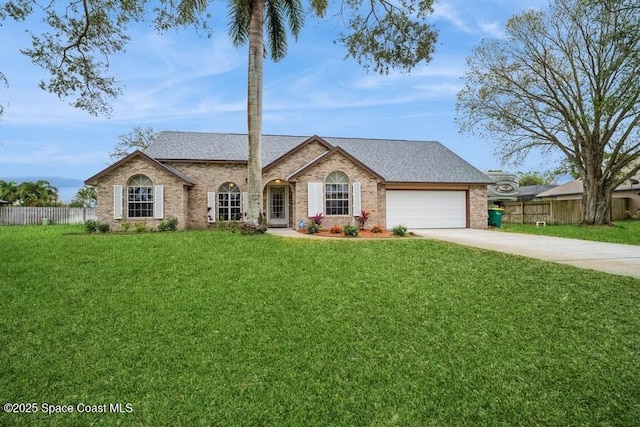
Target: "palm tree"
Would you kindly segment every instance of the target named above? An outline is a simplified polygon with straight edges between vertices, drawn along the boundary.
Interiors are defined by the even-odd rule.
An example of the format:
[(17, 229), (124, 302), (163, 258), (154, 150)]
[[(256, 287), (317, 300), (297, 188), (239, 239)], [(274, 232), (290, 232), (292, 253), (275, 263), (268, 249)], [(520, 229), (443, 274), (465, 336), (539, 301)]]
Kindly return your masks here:
[(18, 198), (22, 206), (55, 206), (58, 202), (58, 192), (57, 188), (45, 180), (39, 180), (35, 182), (26, 181), (18, 185)]
[(70, 204), (71, 207), (86, 207), (88, 208), (95, 207), (97, 202), (97, 196), (96, 187), (86, 186), (86, 185), (79, 189)]
[[(287, 26), (296, 39), (304, 22), (304, 11), (300, 0), (230, 0), (229, 7), (230, 22), (229, 29), (230, 36), (237, 47), (248, 43), (248, 143), (248, 209), (246, 221), (251, 227), (258, 228), (262, 226), (262, 176), (261, 153), (262, 114), (263, 72), (263, 60), (266, 53), (264, 38), (265, 30), (268, 37), (268, 53), (275, 62), (285, 57), (287, 48)], [(187, 22), (193, 19), (193, 15), (204, 10), (207, 4), (205, 0), (182, 0), (179, 7), (180, 20)], [(315, 13), (321, 16), (323, 7), (320, 2), (310, 2)]]
[(0, 200), (3, 200), (12, 204), (16, 202), (19, 198), (19, 193), (18, 186), (15, 182), (9, 181), (4, 181), (0, 180)]

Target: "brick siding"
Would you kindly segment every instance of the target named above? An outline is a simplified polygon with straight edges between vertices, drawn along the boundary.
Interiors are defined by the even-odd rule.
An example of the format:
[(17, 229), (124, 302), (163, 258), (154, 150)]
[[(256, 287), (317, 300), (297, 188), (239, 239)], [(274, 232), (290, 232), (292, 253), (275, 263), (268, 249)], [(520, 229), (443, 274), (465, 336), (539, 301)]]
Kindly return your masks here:
[[(179, 229), (207, 227), (207, 192), (218, 192), (220, 185), (232, 181), (242, 193), (247, 191), (247, 175), (246, 164), (175, 161), (167, 164), (193, 181), (196, 185), (188, 186), (177, 177), (155, 163), (142, 157), (135, 157), (98, 178), (98, 201), (97, 214), (99, 221), (109, 222), (114, 229), (120, 229), (124, 221), (131, 223), (144, 222), (150, 227), (156, 227), (162, 220), (127, 218), (126, 197), (126, 186), (129, 179), (136, 174), (147, 175), (155, 184), (164, 186), (164, 218), (177, 217)], [(308, 182), (324, 182), (330, 173), (336, 171), (343, 171), (351, 182), (361, 182), (361, 207), (370, 214), (366, 227), (379, 224), (386, 228), (386, 185), (364, 168), (338, 151), (297, 175), (289, 185), (288, 225), (296, 228), (300, 221), (309, 222), (307, 187)], [(277, 180), (281, 183), (329, 150), (318, 142), (311, 142), (265, 169), (263, 177), (264, 194), (263, 211), (267, 209), (267, 186)], [(487, 229), (487, 203), (486, 186), (472, 185), (467, 187), (469, 202), (469, 224), (471, 228)], [(355, 224), (359, 212), (353, 212), (352, 188), (350, 184), (350, 214), (342, 216), (326, 216), (323, 226)], [(113, 219), (113, 185), (123, 185), (124, 220)]]

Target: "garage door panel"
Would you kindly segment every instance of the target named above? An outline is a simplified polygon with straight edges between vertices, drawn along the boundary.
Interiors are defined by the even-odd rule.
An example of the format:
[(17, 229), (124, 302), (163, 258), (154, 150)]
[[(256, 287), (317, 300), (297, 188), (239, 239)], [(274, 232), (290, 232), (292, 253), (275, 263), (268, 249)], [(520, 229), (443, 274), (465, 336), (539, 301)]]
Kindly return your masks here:
[(410, 228), (465, 228), (467, 223), (466, 204), (466, 191), (454, 191), (388, 190), (386, 194), (387, 216), (387, 227), (391, 228), (396, 225), (402, 224)]

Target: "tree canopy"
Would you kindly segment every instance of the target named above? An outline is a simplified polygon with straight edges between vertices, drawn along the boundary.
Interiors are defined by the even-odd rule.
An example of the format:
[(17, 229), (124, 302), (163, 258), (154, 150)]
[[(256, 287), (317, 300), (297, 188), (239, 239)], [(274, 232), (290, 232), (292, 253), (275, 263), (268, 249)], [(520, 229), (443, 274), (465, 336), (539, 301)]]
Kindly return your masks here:
[(610, 222), (610, 203), (612, 191), (640, 170), (640, 71), (640, 9), (619, 6), (625, 2), (610, 0), (598, 3), (584, 0), (556, 0), (545, 10), (532, 10), (512, 17), (506, 25), (506, 39), (482, 41), (469, 58), (464, 88), (458, 95), (458, 123), (461, 130), (494, 140), (496, 152), (504, 162), (518, 163), (534, 149), (546, 154), (560, 154), (573, 166), (584, 184), (584, 224), (601, 224)]
[(136, 150), (143, 150), (149, 146), (157, 137), (157, 133), (150, 127), (143, 128), (141, 127), (135, 127), (130, 133), (118, 135), (119, 142), (116, 145), (114, 149), (110, 154), (110, 158), (114, 162), (123, 158)]
[(92, 208), (97, 205), (97, 192), (95, 187), (85, 185), (77, 191), (73, 199), (69, 204), (70, 207), (81, 207)]
[(0, 180), (0, 199), (4, 200), (12, 204), (20, 206), (59, 206), (59, 202), (58, 189), (46, 180), (28, 181), (17, 184), (11, 181), (4, 181)]
[[(74, 106), (95, 115), (112, 115), (111, 102), (123, 92), (116, 77), (109, 73), (109, 56), (124, 52), (130, 39), (129, 28), (135, 22), (150, 21), (159, 32), (182, 26), (196, 27), (203, 35), (210, 35), (211, 27), (224, 25), (210, 10), (216, 2), (204, 0), (125, 0), (121, 1), (101, 0), (77, 0), (39, 3), (34, 0), (10, 0), (0, 5), (0, 25), (6, 18), (25, 23), (30, 19), (42, 20), (47, 26), (43, 33), (25, 27), (31, 38), (31, 46), (22, 48), (21, 52), (31, 58), (32, 62), (47, 71), (51, 78), (38, 82), (41, 88), (63, 99), (69, 99)], [(320, 17), (335, 10), (345, 27), (336, 37), (347, 49), (347, 55), (366, 68), (383, 74), (395, 69), (407, 72), (420, 62), (430, 62), (438, 34), (426, 18), (432, 13), (433, 0), (412, 1), (364, 0), (347, 0), (338, 4), (331, 11), (328, 0), (309, 0), (306, 10)], [(247, 14), (234, 14), (234, 10), (248, 10), (251, 2), (244, 0), (228, 0), (230, 34), (233, 40), (240, 41), (249, 35), (238, 31), (238, 19), (247, 19)], [(276, 62), (286, 54), (286, 33), (281, 33), (272, 39), (276, 42), (268, 47), (268, 51)], [(303, 4), (298, 0), (284, 1), (270, 0), (265, 2), (265, 7), (285, 11), (294, 3)], [(294, 13), (294, 32), (302, 28), (304, 16), (290, 8)], [(7, 82), (1, 73), (0, 82)]]

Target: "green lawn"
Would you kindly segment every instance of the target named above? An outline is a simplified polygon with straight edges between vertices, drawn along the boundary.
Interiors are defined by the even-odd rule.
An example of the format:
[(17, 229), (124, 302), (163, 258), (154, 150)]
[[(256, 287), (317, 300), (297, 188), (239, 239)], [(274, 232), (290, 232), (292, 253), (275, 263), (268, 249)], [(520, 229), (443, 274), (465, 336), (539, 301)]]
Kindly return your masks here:
[[(37, 403), (40, 411), (34, 414), (0, 414), (0, 425), (212, 425), (388, 426), (393, 425), (635, 425), (640, 417), (640, 281), (429, 240), (407, 238), (369, 241), (286, 239), (268, 235), (252, 236), (210, 231), (116, 235), (65, 235), (71, 227), (0, 227), (0, 399), (4, 402)], [(77, 404), (100, 405), (118, 402), (131, 405), (132, 413), (79, 414)], [(73, 413), (44, 415), (43, 404), (72, 405)]]
[(539, 226), (528, 224), (507, 224), (503, 223), (500, 230), (510, 232), (534, 234), (571, 238), (585, 240), (636, 245), (640, 245), (640, 221), (622, 221), (614, 223), (614, 226), (585, 226), (572, 224)]

